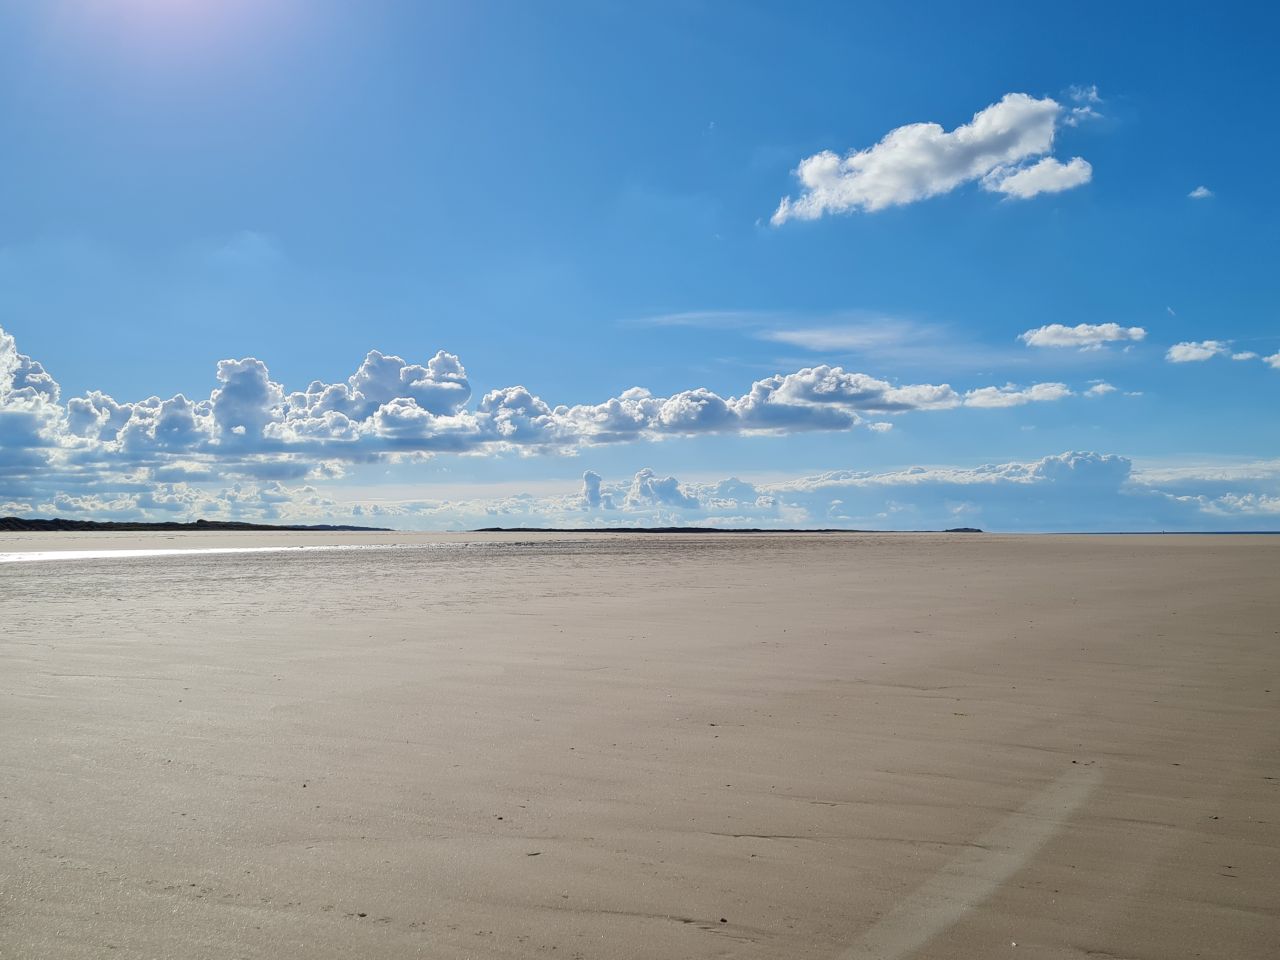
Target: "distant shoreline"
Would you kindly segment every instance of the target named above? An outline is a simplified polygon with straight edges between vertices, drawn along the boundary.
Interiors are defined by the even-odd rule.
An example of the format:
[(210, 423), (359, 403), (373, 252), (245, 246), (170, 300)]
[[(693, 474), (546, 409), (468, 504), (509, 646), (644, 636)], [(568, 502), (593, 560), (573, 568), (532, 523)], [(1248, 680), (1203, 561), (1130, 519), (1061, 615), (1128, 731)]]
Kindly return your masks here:
[[(240, 521), (214, 521), (201, 519), (192, 522), (92, 521), (61, 518), (31, 519), (10, 516), (0, 518), (0, 533), (114, 532), (247, 532), (378, 533), (409, 534), (433, 533), (576, 534), (741, 534), (756, 535), (779, 534), (984, 534), (992, 532), (974, 527), (935, 529), (800, 528), (719, 527), (705, 526), (617, 527), (489, 527), (452, 531), (444, 530), (428, 531), (336, 524), (269, 524)], [(1058, 536), (1161, 536), (1280, 535), (1280, 530), (1174, 530), (996, 531), (999, 535)]]
[(278, 525), (231, 521), (210, 521), (201, 519), (193, 522), (146, 522), (73, 520), (61, 518), (47, 519), (27, 519), (15, 517), (2, 517), (0, 521), (0, 532), (67, 532), (106, 531), (129, 532), (164, 531), (227, 531), (336, 532), (396, 532), (388, 528), (367, 527), (348, 525)]

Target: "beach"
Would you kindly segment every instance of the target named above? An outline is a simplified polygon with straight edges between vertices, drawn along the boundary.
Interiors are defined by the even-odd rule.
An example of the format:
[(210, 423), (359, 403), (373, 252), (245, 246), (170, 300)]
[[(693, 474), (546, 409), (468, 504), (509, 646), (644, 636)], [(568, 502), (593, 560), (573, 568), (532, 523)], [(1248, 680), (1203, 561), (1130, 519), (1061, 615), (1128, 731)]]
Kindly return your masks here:
[(1280, 943), (1280, 536), (1027, 536), (915, 534), (657, 535), (571, 534), (87, 533), (0, 535), (0, 555), (73, 553), (0, 566), (0, 958), (830, 958), (1268, 958)]

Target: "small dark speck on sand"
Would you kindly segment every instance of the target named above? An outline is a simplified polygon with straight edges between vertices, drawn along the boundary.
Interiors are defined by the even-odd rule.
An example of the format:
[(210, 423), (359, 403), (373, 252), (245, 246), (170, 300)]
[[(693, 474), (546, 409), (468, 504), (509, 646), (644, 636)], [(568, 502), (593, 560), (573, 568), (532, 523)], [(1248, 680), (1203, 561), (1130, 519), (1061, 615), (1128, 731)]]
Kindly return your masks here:
[(721, 917), (719, 922), (723, 923), (727, 923), (727, 918), (725, 918)]
[(359, 912), (358, 911), (357, 916), (361, 918), (367, 917), (367, 913), (365, 912)]
[(531, 857), (533, 857), (541, 855), (540, 851), (536, 852), (530, 852), (526, 854), (526, 856)]

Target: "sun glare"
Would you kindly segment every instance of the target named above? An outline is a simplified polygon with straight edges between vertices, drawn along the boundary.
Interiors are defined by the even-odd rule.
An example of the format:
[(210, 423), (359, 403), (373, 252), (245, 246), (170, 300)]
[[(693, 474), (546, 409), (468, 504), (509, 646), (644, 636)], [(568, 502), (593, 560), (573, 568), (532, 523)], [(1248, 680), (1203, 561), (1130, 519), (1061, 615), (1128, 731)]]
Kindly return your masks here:
[(136, 66), (194, 67), (209, 59), (218, 60), (262, 36), (287, 33), (299, 6), (291, 0), (118, 0), (64, 0), (58, 11), (59, 28), (84, 42), (115, 55)]

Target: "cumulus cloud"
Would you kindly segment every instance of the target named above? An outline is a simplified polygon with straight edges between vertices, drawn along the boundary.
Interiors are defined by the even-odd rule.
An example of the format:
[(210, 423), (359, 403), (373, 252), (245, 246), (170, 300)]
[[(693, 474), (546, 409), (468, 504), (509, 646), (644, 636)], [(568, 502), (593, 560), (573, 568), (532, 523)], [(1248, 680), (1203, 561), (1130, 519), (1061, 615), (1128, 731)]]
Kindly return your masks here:
[(217, 363), (216, 375), (220, 385), (211, 395), (212, 415), (219, 437), (227, 442), (233, 439), (253, 444), (262, 439), (265, 426), (277, 418), (285, 394), (281, 385), (270, 380), (266, 364), (254, 357), (238, 360), (222, 360)]
[[(61, 415), (59, 386), (38, 361), (19, 352), (14, 338), (0, 328), (0, 450), (5, 450), (5, 456), (18, 456), (21, 451), (57, 445), (57, 431)], [(24, 458), (35, 463), (35, 458)]]
[(623, 502), (626, 507), (631, 507), (657, 505), (691, 510), (700, 507), (699, 499), (687, 492), (675, 477), (658, 477), (652, 469), (644, 468), (635, 474)]
[(1084, 396), (1094, 398), (1101, 397), (1111, 393), (1116, 392), (1117, 388), (1111, 384), (1104, 381), (1100, 381), (1093, 384), (1084, 391)]
[(1179, 342), (1171, 347), (1166, 351), (1166, 360), (1173, 363), (1202, 362), (1221, 355), (1226, 355), (1231, 352), (1229, 342), (1213, 340)]
[(1140, 342), (1147, 336), (1143, 327), (1123, 327), (1116, 323), (1094, 324), (1083, 323), (1072, 326), (1054, 323), (1026, 331), (1017, 337), (1028, 346), (1044, 348), (1075, 348), (1083, 350), (1096, 350), (1111, 342), (1129, 341)]
[(1194, 199), (1206, 199), (1211, 198), (1215, 195), (1210, 189), (1203, 185), (1199, 185), (1189, 192), (1188, 197)]
[(1011, 93), (975, 114), (970, 122), (947, 131), (938, 123), (913, 123), (891, 130), (876, 145), (842, 156), (828, 149), (802, 160), (794, 172), (803, 188), (797, 197), (783, 198), (770, 221), (776, 226), (793, 219), (812, 220), (829, 213), (870, 212), (910, 203), (952, 191), (965, 183), (980, 181), (985, 189), (1024, 199), (1046, 192), (1058, 192), (1089, 182), (1092, 171), (1088, 162), (1076, 156), (1065, 164), (1047, 155), (1052, 151), (1056, 129), (1063, 116), (1063, 106), (1051, 98), (1037, 99), (1023, 93)]
[(1262, 358), (1264, 362), (1274, 369), (1280, 370), (1280, 352)]
[(605, 507), (612, 507), (612, 498), (601, 494), (602, 476), (596, 472), (588, 470), (583, 473), (580, 497), (584, 508), (590, 510)]

